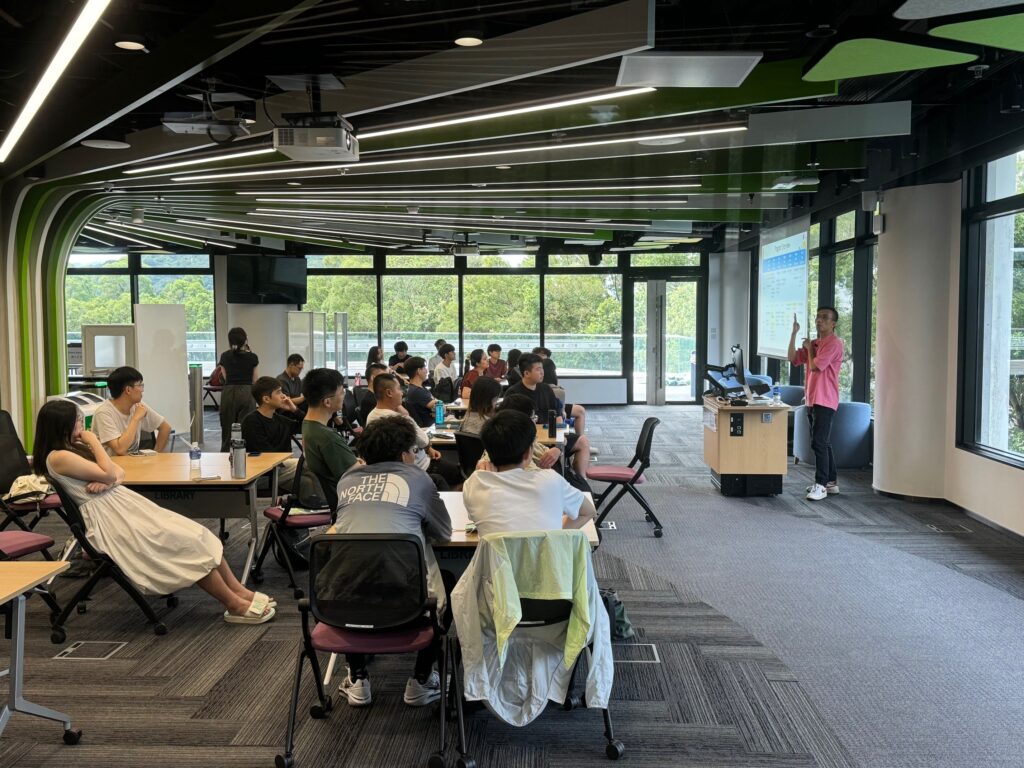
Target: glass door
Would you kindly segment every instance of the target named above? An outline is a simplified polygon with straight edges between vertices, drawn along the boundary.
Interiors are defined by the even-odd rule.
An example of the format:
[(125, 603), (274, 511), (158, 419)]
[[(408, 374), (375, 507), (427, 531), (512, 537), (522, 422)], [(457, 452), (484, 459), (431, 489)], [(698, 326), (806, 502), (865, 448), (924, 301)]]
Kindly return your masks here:
[(704, 348), (698, 341), (704, 304), (700, 296), (701, 281), (697, 279), (636, 280), (633, 284), (634, 311), (633, 326), (633, 402), (658, 405), (696, 402), (702, 389), (698, 372), (703, 363)]

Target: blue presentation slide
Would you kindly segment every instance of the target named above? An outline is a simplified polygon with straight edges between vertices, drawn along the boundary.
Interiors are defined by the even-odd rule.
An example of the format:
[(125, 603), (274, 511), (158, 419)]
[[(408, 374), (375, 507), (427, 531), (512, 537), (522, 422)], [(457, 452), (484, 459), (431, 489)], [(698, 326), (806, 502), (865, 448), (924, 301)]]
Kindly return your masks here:
[(807, 334), (806, 322), (807, 300), (807, 256), (808, 234), (804, 232), (772, 242), (762, 243), (758, 286), (758, 354), (786, 359), (794, 313), (801, 324), (800, 338)]

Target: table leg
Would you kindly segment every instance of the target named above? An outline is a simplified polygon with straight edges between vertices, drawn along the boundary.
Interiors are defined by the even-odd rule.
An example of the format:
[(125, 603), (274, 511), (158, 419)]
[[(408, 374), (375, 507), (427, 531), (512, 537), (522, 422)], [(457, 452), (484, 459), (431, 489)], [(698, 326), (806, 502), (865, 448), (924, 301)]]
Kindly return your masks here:
[(239, 579), (241, 584), (245, 585), (250, 575), (250, 571), (255, 557), (255, 553), (258, 541), (257, 495), (255, 480), (247, 489), (249, 498), (250, 520), (250, 536), (245, 564)]
[(23, 696), (25, 603), (25, 595), (18, 595), (12, 607), (12, 636), (10, 665), (9, 702), (0, 713), (0, 733), (1, 735), (13, 711), (32, 715), (62, 723), (66, 732), (71, 729), (71, 721), (69, 716), (25, 700)]
[(279, 488), (279, 476), (280, 464), (272, 469), (271, 482), (271, 506), (278, 504)]

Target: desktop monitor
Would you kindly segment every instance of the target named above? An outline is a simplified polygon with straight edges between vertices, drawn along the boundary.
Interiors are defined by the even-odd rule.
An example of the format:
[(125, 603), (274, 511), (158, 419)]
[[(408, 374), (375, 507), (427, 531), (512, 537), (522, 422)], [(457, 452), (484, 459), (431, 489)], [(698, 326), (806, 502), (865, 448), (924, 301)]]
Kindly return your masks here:
[(747, 382), (745, 372), (746, 372), (743, 351), (739, 344), (731, 346), (732, 358), (732, 374), (738, 383), (742, 388), (745, 396), (748, 400), (752, 398), (753, 394)]

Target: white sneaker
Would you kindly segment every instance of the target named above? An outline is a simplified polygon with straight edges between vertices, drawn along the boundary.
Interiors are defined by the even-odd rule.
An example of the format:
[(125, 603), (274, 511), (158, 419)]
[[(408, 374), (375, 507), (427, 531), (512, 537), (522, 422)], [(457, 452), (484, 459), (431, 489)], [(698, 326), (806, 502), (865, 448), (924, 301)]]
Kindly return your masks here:
[[(836, 482), (826, 483), (825, 488), (828, 495), (837, 495), (840, 493), (838, 485)], [(806, 487), (805, 492), (810, 493), (814, 487), (814, 484), (813, 484)]]
[(339, 694), (344, 695), (347, 699), (349, 706), (357, 707), (369, 705), (372, 701), (372, 697), (370, 683), (368, 679), (352, 679), (349, 671), (338, 688)]
[(825, 487), (819, 484), (813, 484), (807, 492), (806, 498), (810, 500), (821, 500), (827, 497), (828, 493)]
[(429, 705), (440, 698), (440, 685), (438, 673), (434, 670), (423, 685), (411, 676), (407, 682), (403, 699), (407, 705), (419, 707)]

